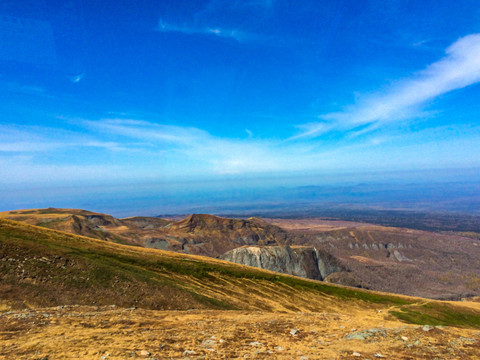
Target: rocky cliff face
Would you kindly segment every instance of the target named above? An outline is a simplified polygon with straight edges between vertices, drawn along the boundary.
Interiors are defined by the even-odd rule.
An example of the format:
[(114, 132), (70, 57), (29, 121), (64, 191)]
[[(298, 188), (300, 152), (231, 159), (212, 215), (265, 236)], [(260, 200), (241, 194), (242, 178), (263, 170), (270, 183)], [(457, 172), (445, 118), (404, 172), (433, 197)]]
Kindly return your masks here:
[(319, 280), (324, 280), (329, 274), (347, 270), (337, 259), (326, 252), (313, 247), (303, 246), (246, 246), (231, 250), (220, 256), (221, 259), (245, 265), (257, 267), (277, 272), (308, 278)]

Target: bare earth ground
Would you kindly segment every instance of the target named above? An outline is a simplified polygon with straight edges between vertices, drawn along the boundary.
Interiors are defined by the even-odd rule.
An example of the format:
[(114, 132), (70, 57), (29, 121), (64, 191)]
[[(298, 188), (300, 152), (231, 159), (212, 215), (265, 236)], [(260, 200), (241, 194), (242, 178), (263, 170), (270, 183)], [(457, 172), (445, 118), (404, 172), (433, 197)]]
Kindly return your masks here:
[(271, 218), (264, 218), (262, 219), (273, 225), (278, 226), (288, 231), (309, 232), (313, 232), (313, 233), (326, 231), (339, 230), (343, 230), (349, 228), (362, 228), (366, 227), (375, 228), (382, 228), (381, 226), (364, 223), (340, 220), (328, 220), (312, 218), (313, 219), (293, 219)]
[[(200, 310), (184, 311), (157, 311), (113, 307), (62, 306), (58, 307), (5, 312), (0, 315), (0, 359), (150, 359), (372, 359), (480, 359), (480, 332), (476, 330), (462, 329), (451, 327), (424, 327), (416, 325), (406, 325), (388, 316), (388, 309), (341, 309), (337, 312), (317, 313), (280, 313), (237, 311)], [(469, 305), (478, 308), (478, 303)]]

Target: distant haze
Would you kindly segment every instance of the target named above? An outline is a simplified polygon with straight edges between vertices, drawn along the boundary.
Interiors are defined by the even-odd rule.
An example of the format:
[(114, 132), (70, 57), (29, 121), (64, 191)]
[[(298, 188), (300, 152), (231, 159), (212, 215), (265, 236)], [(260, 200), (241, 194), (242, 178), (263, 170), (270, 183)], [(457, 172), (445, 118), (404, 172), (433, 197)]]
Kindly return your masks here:
[(416, 210), (434, 212), (458, 212), (470, 214), (480, 214), (480, 178), (478, 169), (451, 169), (434, 171), (365, 173), (361, 174), (348, 173), (327, 175), (323, 174), (272, 178), (240, 178), (208, 179), (193, 181), (153, 183), (83, 184), (79, 183), (54, 187), (44, 186), (16, 188), (12, 186), (6, 186), (0, 189), (1, 204), (0, 211), (30, 208), (57, 207), (86, 209), (121, 216), (202, 213), (229, 214), (267, 214), (272, 213), (289, 215), (297, 213), (305, 217), (309, 215), (309, 209), (334, 209), (339, 207), (350, 209), (385, 209)]

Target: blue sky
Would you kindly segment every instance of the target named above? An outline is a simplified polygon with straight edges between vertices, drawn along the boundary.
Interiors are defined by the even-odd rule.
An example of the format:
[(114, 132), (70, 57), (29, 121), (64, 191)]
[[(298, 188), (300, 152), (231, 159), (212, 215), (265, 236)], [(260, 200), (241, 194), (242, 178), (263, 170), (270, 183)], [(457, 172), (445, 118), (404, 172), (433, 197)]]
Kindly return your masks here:
[(480, 6), (477, 1), (376, 1), (372, 0), (332, 1), (219, 0), (203, 1), (87, 1), (65, 2), (45, 1), (35, 5), (20, 2), (0, 7), (0, 98), (0, 186), (49, 186), (54, 189), (59, 184), (104, 184), (200, 180), (223, 181), (227, 178), (273, 178), (284, 176), (326, 175), (338, 172), (348, 173), (442, 169), (480, 168)]

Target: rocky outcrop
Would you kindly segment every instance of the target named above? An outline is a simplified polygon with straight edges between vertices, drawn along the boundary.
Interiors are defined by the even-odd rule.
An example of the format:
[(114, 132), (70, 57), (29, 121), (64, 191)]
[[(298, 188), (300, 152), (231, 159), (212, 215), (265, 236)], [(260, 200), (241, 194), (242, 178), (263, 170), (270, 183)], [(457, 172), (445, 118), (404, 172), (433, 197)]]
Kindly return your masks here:
[(330, 274), (346, 270), (339, 260), (326, 252), (315, 248), (316, 247), (300, 246), (291, 247), (289, 246), (245, 246), (231, 250), (220, 256), (221, 259), (245, 265), (257, 267), (277, 272), (308, 278), (319, 280), (323, 280)]

